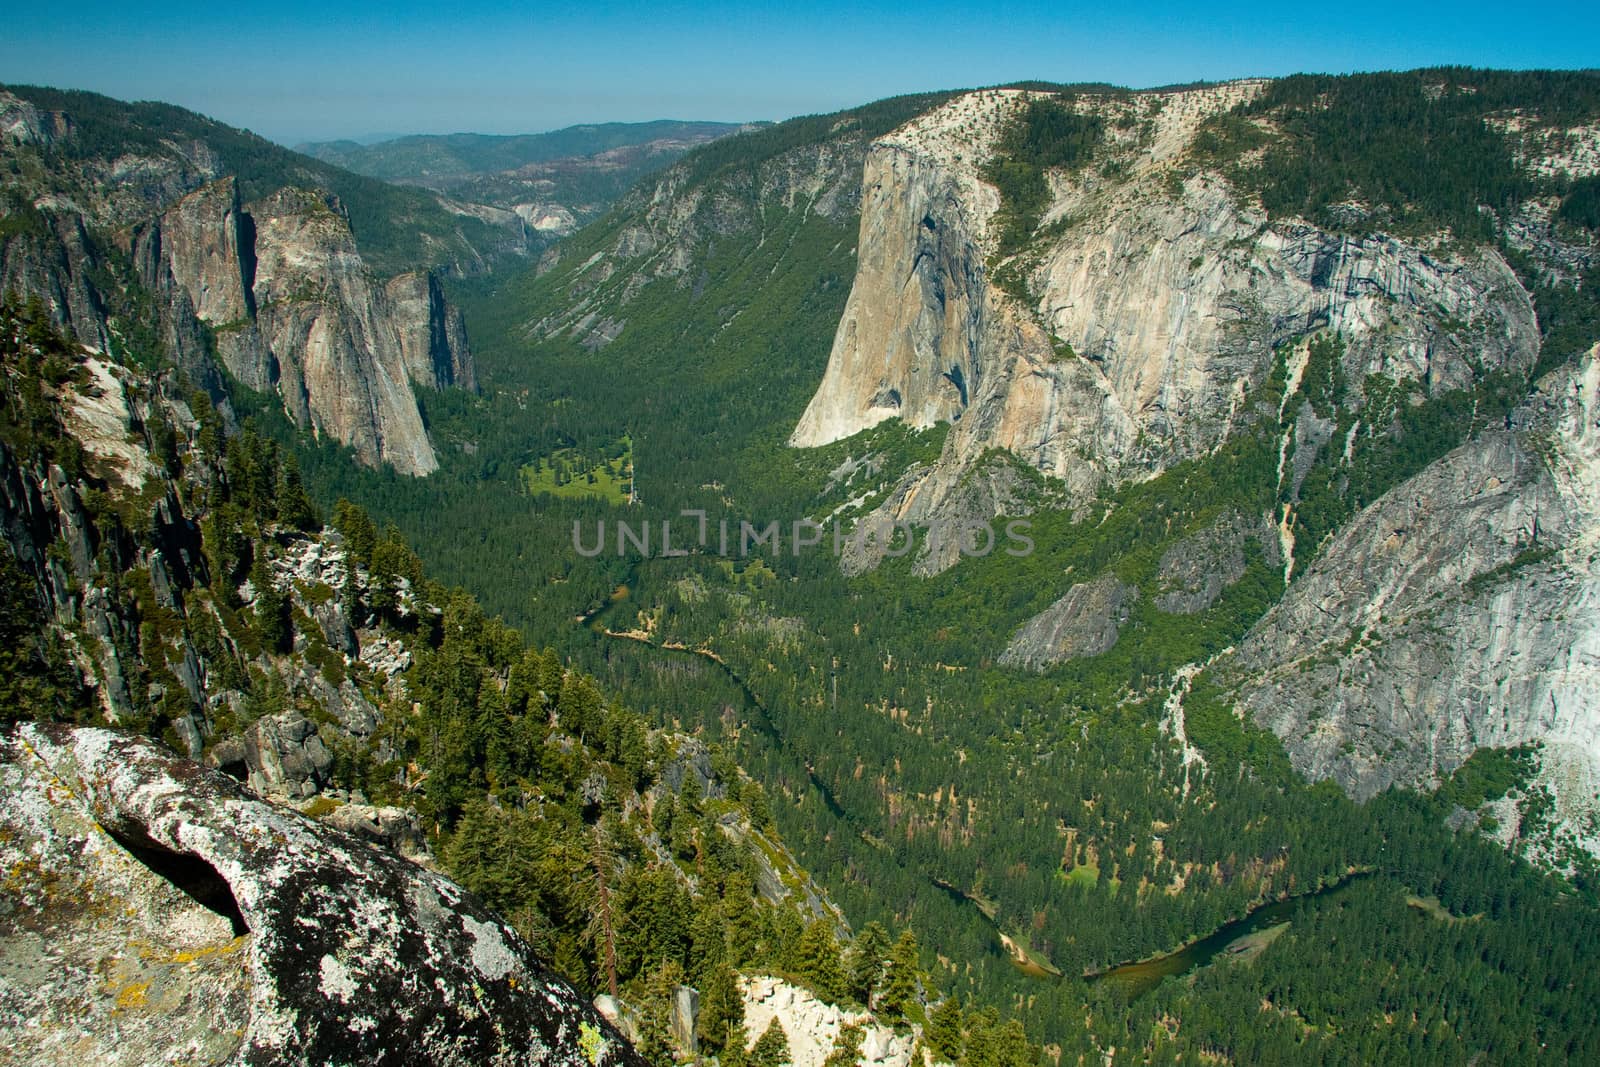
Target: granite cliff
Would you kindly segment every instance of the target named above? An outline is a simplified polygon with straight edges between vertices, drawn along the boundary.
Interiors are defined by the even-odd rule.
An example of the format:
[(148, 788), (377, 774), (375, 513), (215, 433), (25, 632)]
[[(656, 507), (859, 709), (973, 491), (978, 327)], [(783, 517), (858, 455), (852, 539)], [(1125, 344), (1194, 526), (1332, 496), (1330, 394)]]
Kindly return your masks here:
[(1041, 94), (995, 89), (958, 97), (872, 143), (864, 166), (859, 270), (819, 388), (789, 440), (802, 448), (839, 440), (892, 417), (920, 426), (954, 423), (941, 461), (895, 495), (891, 517), (921, 522), (941, 516), (966, 472), (995, 447), (1063, 482), (1073, 502), (1211, 451), (1232, 431), (1246, 393), (1266, 381), (1278, 350), (1322, 330), (1344, 338), (1343, 373), (1358, 384), (1372, 375), (1419, 385), (1429, 394), (1465, 387), (1497, 368), (1530, 368), (1538, 355), (1539, 333), (1529, 297), (1501, 253), (1436, 237), (1351, 236), (1296, 219), (1273, 219), (1230, 188), (1225, 176), (1196, 162), (1192, 142), (1205, 121), (1251, 100), (1263, 83), (1243, 81), (1201, 90), (1074, 96), (1070, 106), (1105, 123), (1093, 169), (1049, 174), (1049, 202), (1026, 250), (1002, 250), (996, 230), (1002, 197), (983, 175), (1005, 127)]
[[(1393, 785), (1433, 789), (1480, 748), (1538, 747), (1534, 779), (1497, 817), (1500, 836), (1561, 867), (1571, 850), (1600, 853), (1595, 803), (1600, 741), (1593, 718), (1592, 543), (1596, 535), (1593, 384), (1595, 335), (1549, 298), (1558, 285), (1593, 300), (1594, 232), (1561, 223), (1568, 188), (1595, 180), (1594, 124), (1547, 101), (1488, 113), (1469, 128), (1505, 136), (1506, 166), (1524, 192), (1446, 223), (1404, 222), (1422, 209), (1373, 192), (1301, 212), (1284, 210), (1278, 189), (1250, 184), (1266, 153), (1293, 154), (1297, 96), (1248, 81), (1151, 93), (993, 89), (957, 96), (872, 142), (864, 161), (858, 271), (819, 386), (789, 438), (794, 447), (826, 446), (895, 418), (916, 427), (950, 426), (938, 462), (914, 466), (872, 507), (869, 518), (924, 522), (979, 520), (1061, 505), (1093, 523), (1121, 489), (1219, 454), (1230, 440), (1275, 440), (1277, 488), (1256, 513), (1231, 513), (1171, 546), (1144, 585), (1131, 584), (1114, 560), (1103, 572), (1060, 577), (1055, 602), (1013, 630), (998, 663), (1038, 671), (1108, 653), (1137, 609), (1149, 620), (1202, 613), (1255, 561), (1280, 573), (1287, 592), (1217, 667), (1245, 715), (1281, 736), (1297, 769), (1310, 779), (1332, 778), (1360, 799)], [(1092, 142), (1071, 164), (1038, 167), (1039, 201), (1024, 225), (1000, 188), (1020, 137), (1042, 108)], [(1470, 429), (1457, 447), (1426, 465), (1405, 455), (1432, 447), (1413, 411), (1449, 411), (1429, 417)], [(1057, 496), (1041, 499), (1037, 480), (997, 477), (1009, 464), (1044, 474)], [(955, 554), (925, 553), (915, 570), (930, 575), (957, 563)], [(1382, 463), (1411, 473), (1398, 484), (1373, 480)], [(1420, 95), (1470, 91), (1443, 80), (1430, 90), (1423, 72)], [(870, 552), (844, 558), (847, 572), (879, 564)]]
[[(1281, 601), (1259, 621), (1223, 671), (1237, 689), (1240, 710), (1281, 736), (1297, 769), (1310, 779), (1332, 778), (1358, 798), (1392, 786), (1431, 788), (1480, 748), (1539, 747), (1538, 768), (1519, 805), (1503, 811), (1499, 831), (1509, 841), (1526, 837), (1536, 853), (1561, 865), (1567, 848), (1600, 853), (1600, 719), (1600, 642), (1595, 605), (1600, 592), (1595, 546), (1600, 531), (1600, 349), (1593, 349), (1577, 364), (1548, 374), (1508, 428), (1478, 436), (1386, 494), (1352, 519)], [(1544, 809), (1524, 826), (1523, 810)]]
[(422, 476), (438, 467), (412, 388), (475, 387), (473, 361), (460, 315), (446, 300), (424, 252), (405, 252), (426, 267), (381, 275), (370, 266), (357, 235), (346, 204), (317, 171), (265, 166), (257, 156), (229, 159), (206, 138), (228, 144), (244, 136), (224, 128), (202, 129), (192, 142), (174, 136), (142, 145), (99, 100), (83, 121), (69, 107), (52, 112), (10, 91), (0, 94), (7, 129), (5, 151), (16, 163), (6, 183), (6, 229), (0, 241), (0, 286), (17, 296), (41, 298), (56, 322), (105, 355), (163, 351), (220, 401), (224, 372), (254, 391), (277, 395), (288, 415), (312, 433), (351, 446), (360, 462)]

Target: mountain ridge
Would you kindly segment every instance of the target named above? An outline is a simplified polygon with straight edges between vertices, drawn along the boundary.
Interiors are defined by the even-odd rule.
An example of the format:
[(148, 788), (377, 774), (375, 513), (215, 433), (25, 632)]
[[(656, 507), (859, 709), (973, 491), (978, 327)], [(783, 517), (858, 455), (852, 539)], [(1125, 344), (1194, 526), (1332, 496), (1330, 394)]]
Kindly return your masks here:
[[(151, 105), (124, 105), (88, 94), (33, 93), (44, 105), (64, 104), (78, 110), (53, 110), (0, 89), (8, 154), (17, 170), (6, 184), (7, 225), (0, 237), (0, 285), (20, 297), (40, 297), (54, 319), (103, 353), (173, 361), (221, 403), (236, 386), (277, 399), (295, 424), (353, 447), (359, 461), (424, 476), (438, 466), (413, 386), (429, 390), (474, 386), (472, 356), (463, 321), (441, 290), (430, 237), (421, 231), (385, 241), (382, 234), (402, 232), (418, 211), (448, 218), (433, 202), (319, 164), (192, 114)], [(472, 248), (452, 222), (445, 222), (460, 250)], [(377, 264), (411, 268), (386, 273)]]
[[(512, 170), (531, 163), (545, 163), (565, 158), (593, 156), (611, 149), (634, 146), (660, 140), (693, 141), (751, 129), (763, 124), (662, 119), (649, 121), (578, 124), (540, 133), (522, 134), (483, 134), (464, 132), (445, 134), (412, 134), (369, 142), (340, 141), (306, 142), (295, 146), (295, 151), (377, 178), (441, 179), (485, 172)], [(389, 159), (399, 149), (420, 150), (436, 146), (445, 151), (446, 169), (424, 171), (414, 163)]]

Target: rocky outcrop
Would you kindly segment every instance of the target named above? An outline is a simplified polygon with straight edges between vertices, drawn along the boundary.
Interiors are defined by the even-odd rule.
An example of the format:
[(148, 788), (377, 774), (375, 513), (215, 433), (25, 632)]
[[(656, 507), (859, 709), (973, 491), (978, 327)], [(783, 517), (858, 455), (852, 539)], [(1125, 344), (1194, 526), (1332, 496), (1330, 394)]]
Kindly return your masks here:
[(1225, 590), (1244, 576), (1251, 555), (1257, 553), (1275, 569), (1282, 565), (1278, 532), (1261, 515), (1251, 519), (1237, 513), (1229, 513), (1218, 518), (1214, 523), (1176, 543), (1163, 554), (1158, 565), (1156, 594), (1152, 601), (1159, 610), (1174, 614), (1193, 615), (1214, 605)]
[(360, 803), (341, 804), (321, 817), (321, 821), (351, 835), (396, 853), (414, 862), (429, 866), (433, 864), (433, 855), (419, 816), (409, 809), (385, 805), (380, 806)]
[(843, 1027), (855, 1024), (864, 1031), (857, 1062), (872, 1067), (909, 1067), (917, 1035), (897, 1033), (868, 1013), (847, 1011), (818, 1000), (808, 991), (773, 977), (755, 976), (740, 979), (745, 1019), (745, 1030), (752, 1046), (774, 1020), (783, 1028), (789, 1047), (789, 1063), (794, 1067), (821, 1067), (834, 1049)]
[(188, 195), (164, 213), (157, 228), (146, 232), (161, 244), (158, 254), (166, 263), (178, 288), (189, 296), (192, 310), (201, 320), (218, 327), (245, 324), (254, 317), (254, 222), (241, 206), (237, 181), (230, 177), (207, 185)]
[(1038, 670), (1069, 660), (1099, 655), (1114, 646), (1139, 594), (1138, 587), (1123, 582), (1108, 572), (1091, 581), (1073, 585), (1059, 600), (1024, 624), (1013, 637), (999, 660), (1000, 665)]
[(1332, 778), (1360, 798), (1394, 784), (1428, 787), (1483, 747), (1542, 745), (1537, 782), (1553, 795), (1556, 824), (1567, 843), (1600, 853), (1596, 797), (1600, 792), (1600, 558), (1600, 350), (1592, 350), (1580, 364), (1550, 374), (1510, 428), (1488, 432), (1457, 449), (1379, 499), (1353, 519), (1249, 634), (1228, 669), (1244, 712), (1282, 737), (1297, 769), (1311, 779)]
[(150, 741), (101, 730), (23, 725), (0, 743), (0, 854), (8, 874), (0, 917), (0, 1013), (9, 1037), (8, 1055), (36, 1064), (184, 1062), (249, 1065), (353, 1063), (562, 1064), (580, 1067), (641, 1062), (611, 1026), (566, 984), (550, 974), (515, 932), (450, 881), (342, 833), (246, 795), (232, 780), (173, 756)]
[[(966, 94), (874, 142), (865, 161), (858, 272), (820, 385), (789, 441), (804, 448), (842, 439), (892, 417), (917, 426), (954, 423), (937, 466), (914, 472), (874, 517), (906, 520), (911, 499), (923, 514), (939, 516), (966, 471), (997, 447), (1063, 482), (1072, 501), (1085, 502), (1104, 485), (1147, 478), (1185, 459), (1211, 452), (1231, 432), (1249, 391), (1267, 380), (1280, 345), (1329, 329), (1345, 338), (1344, 372), (1358, 390), (1369, 374), (1419, 383), (1434, 393), (1470, 384), (1494, 367), (1531, 367), (1540, 339), (1528, 295), (1497, 251), (1460, 248), (1445, 239), (1409, 243), (1382, 235), (1357, 240), (1293, 221), (1272, 221), (1238, 198), (1219, 175), (1180, 169), (1199, 122), (1252, 97), (1261, 83), (1245, 82), (1197, 90), (1118, 97), (1079, 96), (1074, 106), (1106, 117), (1105, 167), (1051, 178), (1052, 198), (1039, 237), (1027, 253), (1002, 262), (991, 225), (1000, 197), (979, 175), (1005, 124), (1033, 94), (1007, 90)], [(1026, 278), (1027, 300), (996, 287), (996, 265)]]
[(247, 781), (251, 789), (261, 796), (291, 799), (315, 796), (327, 781), (334, 759), (317, 732), (316, 726), (297, 712), (258, 719), (243, 735), (244, 761), (248, 769)]

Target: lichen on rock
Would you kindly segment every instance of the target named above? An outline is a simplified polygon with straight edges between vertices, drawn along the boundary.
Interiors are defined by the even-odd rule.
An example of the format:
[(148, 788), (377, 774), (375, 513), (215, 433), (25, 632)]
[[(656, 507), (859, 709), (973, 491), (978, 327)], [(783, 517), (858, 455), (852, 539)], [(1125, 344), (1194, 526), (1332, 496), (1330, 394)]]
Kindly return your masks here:
[(0, 740), (0, 935), (0, 1024), (11, 1036), (6, 1055), (34, 1064), (186, 1062), (247, 1065), (432, 1063), (605, 1067), (642, 1062), (615, 1030), (573, 989), (545, 969), (524, 940), (459, 886), (392, 853), (251, 795), (232, 779), (176, 756), (153, 741), (107, 730), (24, 724)]

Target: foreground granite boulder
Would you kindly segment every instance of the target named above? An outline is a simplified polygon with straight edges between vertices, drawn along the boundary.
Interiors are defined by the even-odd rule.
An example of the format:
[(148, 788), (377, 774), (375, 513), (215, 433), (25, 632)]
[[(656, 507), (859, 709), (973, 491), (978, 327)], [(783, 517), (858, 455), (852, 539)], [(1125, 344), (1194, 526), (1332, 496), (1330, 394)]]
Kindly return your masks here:
[(608, 1067), (643, 1063), (615, 1031), (571, 988), (543, 968), (524, 941), (458, 885), (355, 837), (254, 797), (231, 778), (180, 758), (155, 742), (107, 730), (23, 725), (0, 737), (0, 1035), (0, 1062), (39, 1064), (473, 1064)]

